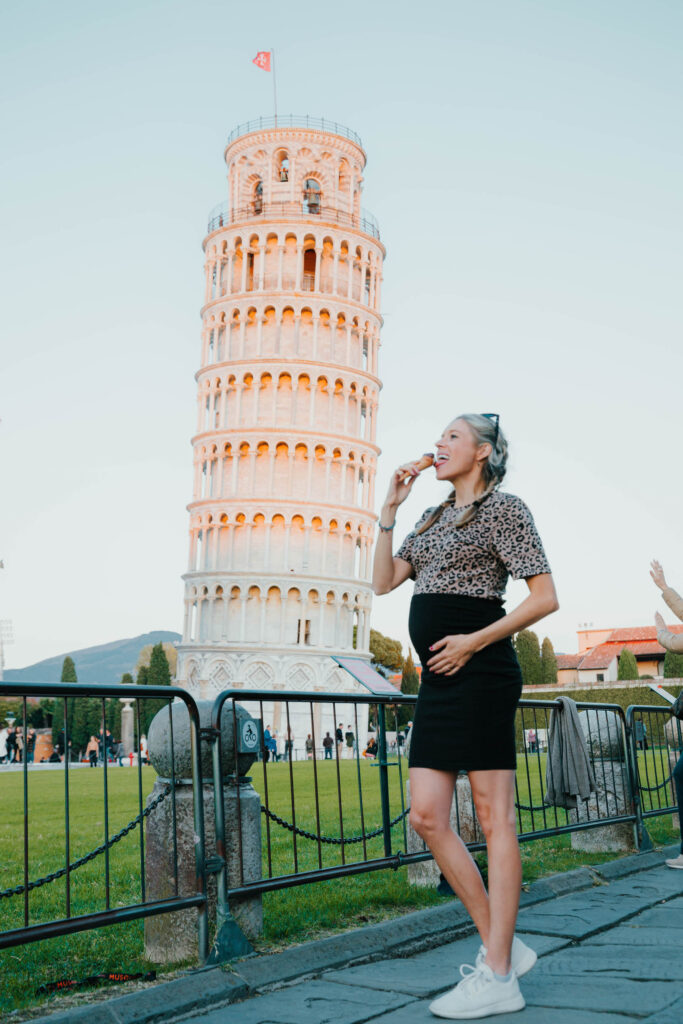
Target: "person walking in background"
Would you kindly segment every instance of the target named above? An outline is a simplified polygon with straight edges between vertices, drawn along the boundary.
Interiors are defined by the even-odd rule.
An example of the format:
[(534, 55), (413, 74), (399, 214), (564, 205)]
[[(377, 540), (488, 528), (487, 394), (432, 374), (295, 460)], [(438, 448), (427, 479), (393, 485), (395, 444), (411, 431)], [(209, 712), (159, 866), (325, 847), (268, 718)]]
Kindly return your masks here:
[(284, 751), (285, 760), (291, 760), (293, 756), (294, 738), (294, 734), (290, 726), (287, 727)]
[(334, 745), (334, 741), (328, 730), (322, 742), (322, 744), (324, 751), (324, 759), (332, 759), (332, 750)]
[(312, 759), (313, 755), (313, 742), (311, 734), (309, 733), (306, 738), (305, 743), (305, 751), (307, 759)]
[(36, 732), (34, 728), (28, 730), (27, 739), (27, 763), (33, 763), (34, 761), (36, 738)]
[(342, 723), (339, 723), (335, 733), (337, 759), (341, 760), (342, 756), (344, 740), (344, 735), (343, 730)]
[[(148, 758), (148, 746), (146, 734), (142, 734), (140, 740), (140, 756), (142, 764), (146, 765), (149, 763)], [(105, 751), (105, 757), (106, 755), (106, 749)]]
[[(408, 629), (423, 668), (410, 740), (411, 825), (426, 842), (447, 882), (468, 909), (483, 942), (473, 967), (461, 966), (462, 982), (429, 1005), (433, 1014), (451, 1019), (467, 1019), (523, 1009), (525, 1002), (516, 979), (534, 966), (537, 954), (514, 935), (522, 878), (515, 819), (515, 715), (523, 682), (510, 637), (559, 608), (550, 568), (529, 509), (520, 498), (497, 490), (505, 475), (508, 447), (496, 414), (465, 414), (452, 421), (438, 440), (434, 467), (437, 479), (452, 484), (451, 494), (440, 506), (427, 509), (394, 556), (391, 539), (397, 510), (409, 495), (419, 471), (414, 462), (395, 470), (380, 517), (373, 572), (373, 589), (377, 595), (388, 594), (409, 579), (415, 579)], [(450, 826), (450, 813), (458, 771), (468, 772), (475, 809), (487, 843), (489, 893), (465, 844)], [(502, 603), (508, 577), (526, 580), (529, 596), (506, 616)]]
[(345, 734), (345, 740), (347, 751), (347, 758), (352, 759), (354, 754), (355, 746), (355, 737), (350, 724), (347, 726), (347, 730)]
[(86, 756), (89, 761), (90, 767), (96, 767), (98, 762), (99, 746), (97, 737), (91, 735), (85, 751)]
[(4, 764), (7, 760), (8, 753), (7, 748), (8, 727), (3, 727), (0, 731), (0, 764)]
[(12, 727), (8, 729), (6, 741), (7, 756), (8, 762), (10, 764), (15, 761), (17, 752), (17, 742), (16, 729)]
[[(661, 590), (663, 599), (679, 620), (683, 621), (683, 598), (672, 588), (667, 585), (663, 569), (658, 561), (652, 560), (650, 574), (657, 587)], [(679, 812), (679, 827), (681, 831), (681, 852), (677, 857), (665, 860), (666, 865), (671, 868), (683, 869), (683, 754), (681, 754), (672, 772)], [(655, 615), (655, 623), (657, 630), (657, 639), (661, 646), (667, 650), (683, 654), (683, 634), (676, 634), (668, 629), (662, 615), (658, 611)], [(683, 732), (683, 725), (679, 726)]]

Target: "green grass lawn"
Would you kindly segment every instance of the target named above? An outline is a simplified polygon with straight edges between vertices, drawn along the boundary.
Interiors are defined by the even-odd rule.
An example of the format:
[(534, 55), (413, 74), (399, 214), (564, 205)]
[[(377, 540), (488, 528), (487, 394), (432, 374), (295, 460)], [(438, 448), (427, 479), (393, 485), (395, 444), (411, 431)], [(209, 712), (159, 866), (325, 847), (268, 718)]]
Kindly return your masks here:
[[(256, 947), (263, 951), (443, 902), (433, 890), (409, 886), (405, 869), (353, 876), (264, 894), (264, 933)], [(36, 996), (36, 988), (43, 982), (110, 971), (146, 971), (151, 967), (144, 958), (143, 923), (138, 921), (11, 948), (0, 953), (0, 1016), (11, 1009), (38, 1004), (46, 998)], [(318, 811), (322, 835), (340, 836), (339, 789), (342, 794), (344, 836), (351, 837), (381, 824), (378, 769), (370, 762), (341, 761), (338, 782), (336, 761), (317, 761)], [(29, 772), (29, 879), (34, 879), (64, 866), (64, 783), (63, 772)], [(342, 848), (294, 837), (275, 823), (270, 823), (271, 861), (267, 857), (268, 828), (262, 815), (263, 875), (293, 872), (295, 853), (299, 871), (363, 860), (384, 855), (382, 836), (367, 841), (366, 854), (361, 843)], [(70, 773), (70, 857), (72, 861), (104, 841), (103, 769), (82, 768)], [(280, 763), (267, 766), (268, 802), (272, 812), (291, 822), (293, 788), (297, 826), (318, 832), (311, 761), (292, 764)], [(0, 825), (0, 890), (23, 882), (23, 782), (21, 773), (1, 774), (2, 818)], [(111, 908), (141, 901), (139, 828), (110, 850), (109, 897)], [(521, 844), (525, 882), (586, 863), (586, 854), (571, 849), (571, 836), (564, 835)], [(104, 909), (106, 900), (105, 860), (103, 854), (71, 875), (71, 914), (78, 915)], [(109, 769), (109, 832), (110, 836), (138, 814), (138, 780), (136, 770)], [(66, 885), (62, 878), (29, 894), (30, 924), (65, 917)], [(522, 759), (518, 776), (520, 802), (541, 805), (545, 767), (543, 758), (527, 773)], [(0, 900), (2, 930), (23, 926), (23, 896)], [(646, 822), (653, 840), (660, 845), (675, 840), (670, 815)], [(390, 769), (390, 801), (392, 817), (401, 812), (401, 789), (397, 768)], [(258, 763), (250, 770), (253, 783), (265, 803), (264, 766)], [(406, 849), (402, 822), (392, 832), (394, 851)], [(143, 798), (151, 790), (156, 776), (150, 767), (143, 769)], [(638, 756), (654, 778), (656, 750)], [(521, 832), (532, 828), (531, 812), (522, 812)], [(590, 855), (591, 864), (613, 859), (614, 853)], [(556, 824), (555, 811), (548, 809), (545, 822), (548, 828)], [(534, 827), (544, 827), (543, 812), (534, 813)], [(557, 811), (557, 823), (565, 823), (565, 811)]]

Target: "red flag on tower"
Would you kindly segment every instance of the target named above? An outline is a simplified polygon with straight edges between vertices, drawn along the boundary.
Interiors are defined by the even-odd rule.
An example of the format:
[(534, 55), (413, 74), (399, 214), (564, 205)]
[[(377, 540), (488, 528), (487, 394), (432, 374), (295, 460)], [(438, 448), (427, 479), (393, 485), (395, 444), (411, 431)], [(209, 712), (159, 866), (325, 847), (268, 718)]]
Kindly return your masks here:
[(271, 56), (270, 51), (259, 51), (256, 56), (251, 62), (262, 69), (267, 71), (271, 71)]

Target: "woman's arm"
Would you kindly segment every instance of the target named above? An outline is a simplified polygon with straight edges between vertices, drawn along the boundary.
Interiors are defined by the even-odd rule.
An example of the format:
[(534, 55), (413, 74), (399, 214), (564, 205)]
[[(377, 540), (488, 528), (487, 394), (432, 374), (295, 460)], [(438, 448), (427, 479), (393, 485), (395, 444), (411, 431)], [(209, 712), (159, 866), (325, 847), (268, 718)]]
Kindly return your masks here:
[[(379, 516), (380, 526), (389, 527), (389, 531), (380, 529), (375, 548), (372, 584), (373, 592), (377, 595), (382, 595), (390, 592), (412, 576), (412, 565), (403, 559), (393, 557), (393, 528), (398, 508), (407, 497), (418, 474), (415, 464), (411, 463), (396, 470), (392, 476), (387, 495)], [(406, 469), (410, 474), (404, 482), (403, 478)]]
[(533, 624), (559, 608), (559, 604), (552, 575), (547, 572), (525, 579), (529, 590), (529, 596), (507, 615), (486, 627), (473, 633), (448, 636), (434, 644), (431, 649), (436, 652), (427, 662), (427, 668), (438, 674), (453, 675), (468, 662), (474, 654), (492, 643), (505, 638)]
[[(653, 580), (662, 592), (662, 596), (669, 607), (678, 618), (683, 622), (683, 600), (677, 592), (667, 584), (662, 566), (657, 560), (652, 560), (650, 574)], [(662, 615), (658, 611), (655, 615), (655, 622), (658, 642), (666, 649), (675, 652), (683, 652), (683, 634), (675, 634), (668, 630)]]

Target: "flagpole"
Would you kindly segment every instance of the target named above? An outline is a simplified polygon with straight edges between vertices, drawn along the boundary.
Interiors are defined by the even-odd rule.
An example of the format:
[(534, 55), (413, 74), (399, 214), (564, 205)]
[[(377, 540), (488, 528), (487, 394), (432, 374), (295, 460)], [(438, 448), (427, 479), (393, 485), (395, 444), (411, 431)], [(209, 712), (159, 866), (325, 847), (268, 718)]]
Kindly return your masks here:
[(275, 126), (277, 129), (277, 104), (276, 83), (276, 79), (275, 60), (274, 51), (272, 48), (270, 52), (271, 56), (271, 63), (273, 78), (274, 107), (274, 114)]

